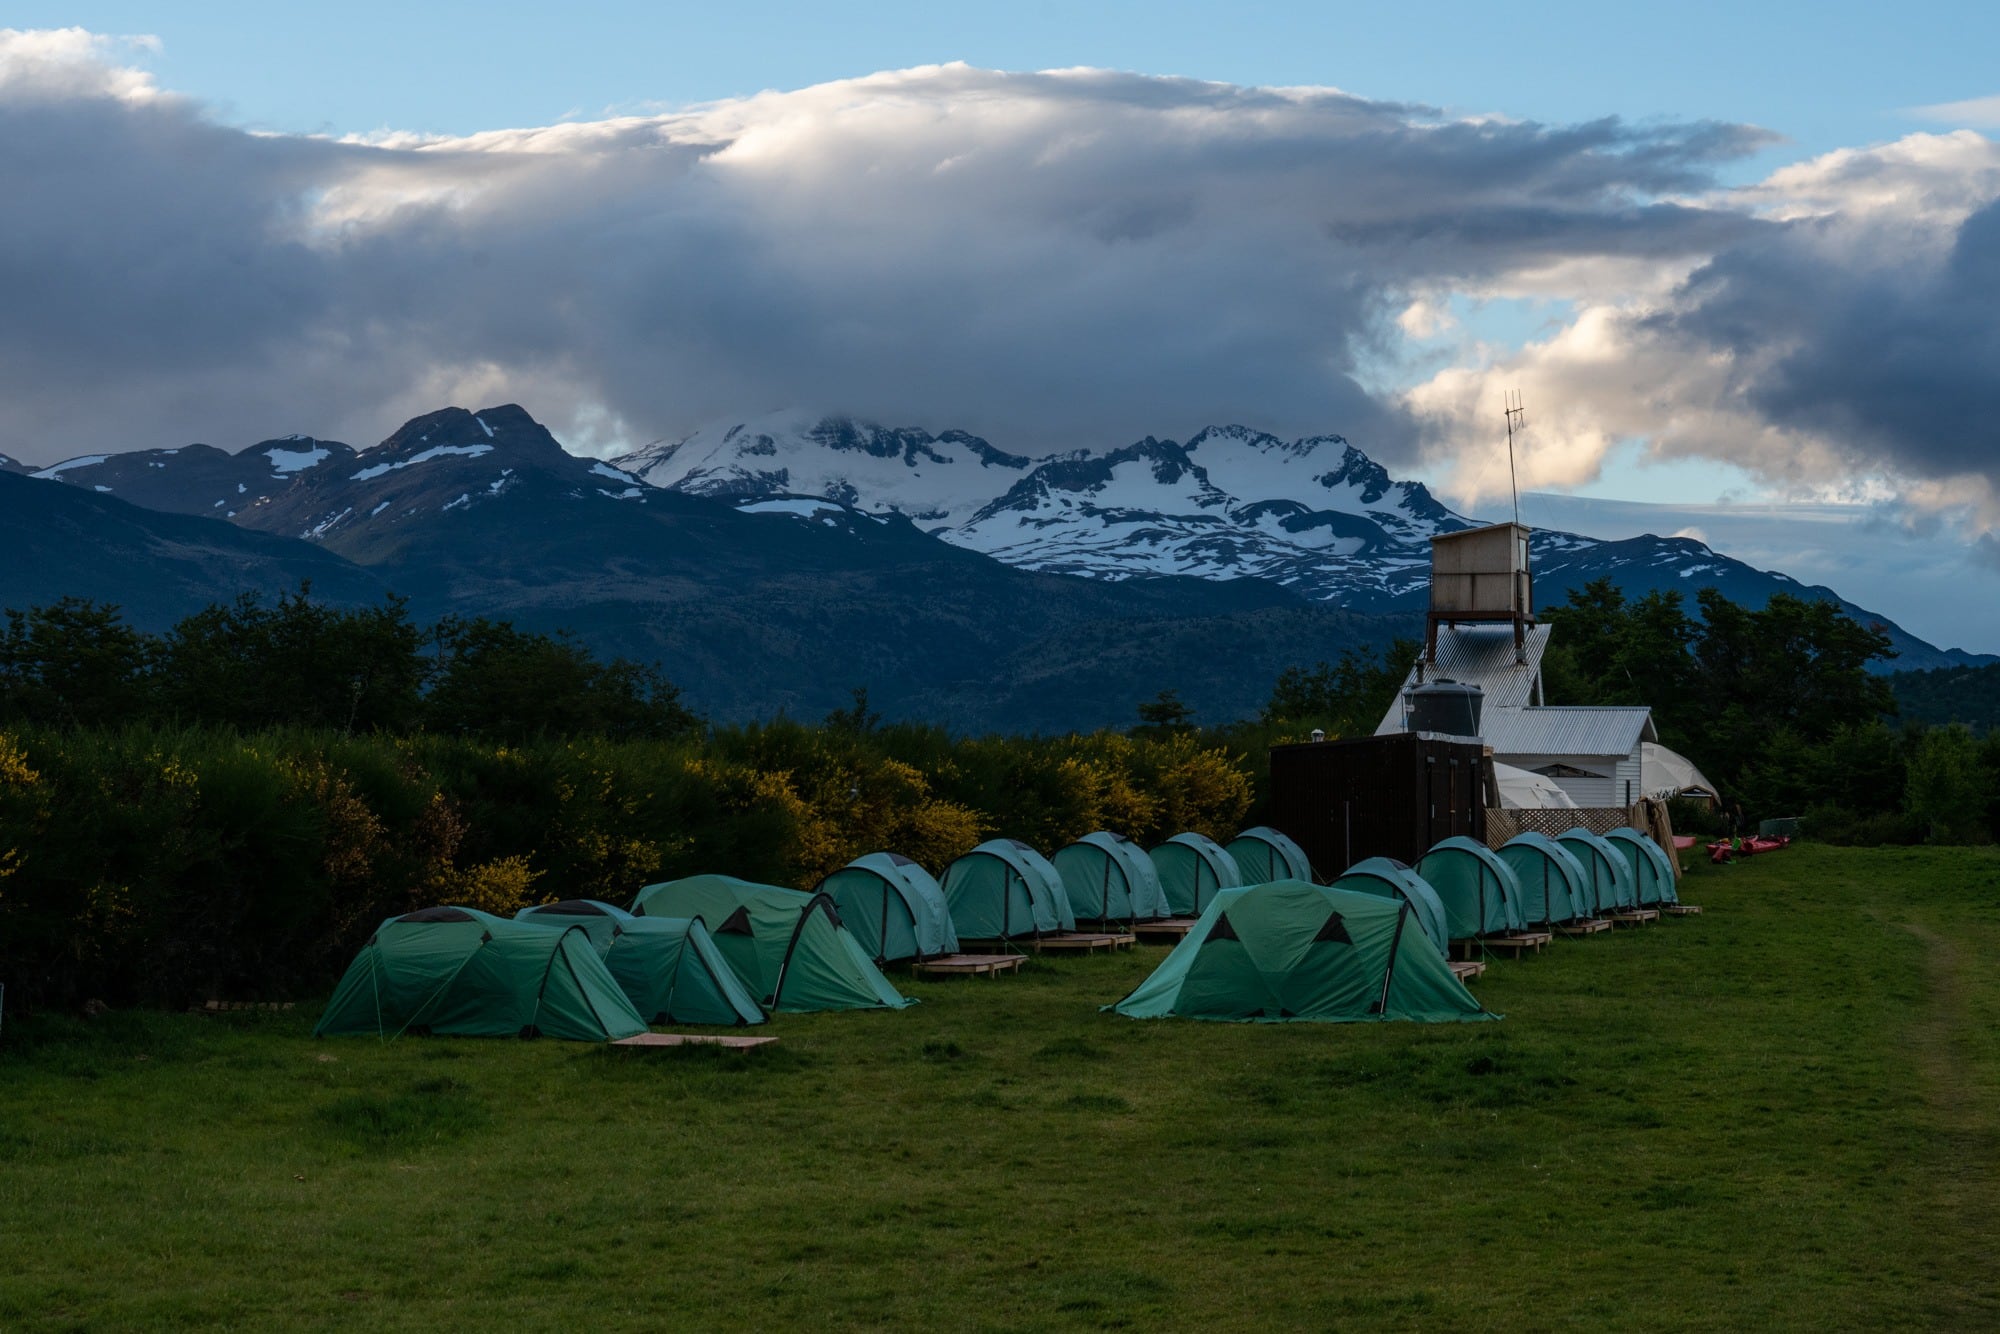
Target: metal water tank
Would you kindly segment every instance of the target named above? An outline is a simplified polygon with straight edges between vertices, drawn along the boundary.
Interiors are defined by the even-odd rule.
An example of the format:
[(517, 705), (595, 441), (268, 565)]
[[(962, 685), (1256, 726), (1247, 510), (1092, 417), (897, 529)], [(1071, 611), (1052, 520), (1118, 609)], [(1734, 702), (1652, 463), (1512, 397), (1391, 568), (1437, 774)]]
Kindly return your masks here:
[(1458, 682), (1447, 678), (1440, 678), (1411, 688), (1405, 695), (1409, 731), (1460, 737), (1476, 737), (1480, 735), (1483, 689), (1476, 684)]

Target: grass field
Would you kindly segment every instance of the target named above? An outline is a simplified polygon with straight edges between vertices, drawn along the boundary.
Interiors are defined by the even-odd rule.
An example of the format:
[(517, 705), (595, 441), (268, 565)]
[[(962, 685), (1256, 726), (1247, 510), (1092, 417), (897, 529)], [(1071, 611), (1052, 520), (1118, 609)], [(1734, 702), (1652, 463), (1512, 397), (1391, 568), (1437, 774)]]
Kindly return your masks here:
[(779, 1017), (773, 1049), (639, 1052), (507, 1041), (312, 1041), (310, 1008), (279, 1016), (108, 1015), (93, 1021), (9, 1021), (0, 1049), (0, 1328), (235, 1326), (770, 1328), (782, 1323), (940, 1327), (1961, 1328), (2000, 1325), (2000, 852), (1806, 848), (1691, 877), (1684, 894), (1705, 916), (1555, 946), (1541, 959), (1498, 961), (1474, 989), (1505, 1023), (1438, 1027), (1140, 1023), (1096, 1012), (1144, 977), (1165, 951), (1033, 965), (1018, 978), (907, 985), (924, 1003), (902, 1013)]

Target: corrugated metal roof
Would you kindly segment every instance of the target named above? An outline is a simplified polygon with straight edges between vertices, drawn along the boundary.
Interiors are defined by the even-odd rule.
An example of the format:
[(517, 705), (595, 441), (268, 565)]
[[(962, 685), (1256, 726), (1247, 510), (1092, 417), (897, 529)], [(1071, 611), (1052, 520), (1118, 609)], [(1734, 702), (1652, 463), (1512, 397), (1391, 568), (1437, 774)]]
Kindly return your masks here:
[(1641, 740), (1656, 740), (1649, 707), (1641, 706), (1552, 706), (1528, 708), (1486, 708), (1481, 721), (1482, 740), (1499, 756), (1623, 756), (1633, 754)]
[[(1436, 665), (1424, 673), (1428, 681), (1445, 678), (1482, 687), (1484, 709), (1521, 709), (1536, 703), (1536, 684), (1552, 627), (1545, 625), (1528, 626), (1524, 644), (1526, 663), (1516, 663), (1512, 630), (1510, 626), (1439, 627)], [(1405, 730), (1403, 694), (1416, 684), (1415, 668), (1411, 669), (1376, 734), (1381, 735)]]

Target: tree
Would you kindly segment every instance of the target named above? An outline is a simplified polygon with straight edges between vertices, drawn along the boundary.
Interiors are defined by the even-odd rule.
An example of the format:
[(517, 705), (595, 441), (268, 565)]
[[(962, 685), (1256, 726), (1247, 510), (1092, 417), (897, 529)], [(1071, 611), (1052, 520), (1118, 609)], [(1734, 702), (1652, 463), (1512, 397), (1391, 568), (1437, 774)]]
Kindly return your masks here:
[(1180, 699), (1177, 689), (1163, 689), (1151, 700), (1143, 702), (1136, 707), (1141, 726), (1133, 730), (1142, 734), (1160, 736), (1192, 731), (1195, 710)]
[(521, 631), (504, 622), (448, 617), (432, 633), (436, 658), (424, 713), (430, 729), (513, 742), (544, 736), (597, 735), (619, 740), (665, 739), (689, 733), (701, 720), (681, 703), (680, 692), (659, 670), (620, 658), (602, 664), (566, 634), (553, 636)]
[(86, 727), (130, 722), (149, 713), (158, 642), (125, 624), (117, 607), (68, 596), (51, 606), (23, 611), (7, 610), (5, 635), (0, 637), (0, 717)]
[(1387, 712), (1421, 648), (1415, 640), (1395, 639), (1384, 652), (1372, 649), (1346, 649), (1336, 663), (1323, 660), (1310, 668), (1294, 666), (1281, 673), (1261, 714), (1266, 726), (1309, 726), (1319, 728), (1334, 736), (1356, 733), (1372, 733), (1380, 718)]
[(881, 714), (870, 709), (869, 702), (869, 691), (864, 685), (851, 689), (851, 707), (829, 711), (824, 724), (830, 729), (862, 737), (874, 732), (881, 723)]
[(1994, 777), (1981, 761), (1980, 748), (1966, 727), (1955, 725), (1927, 730), (1910, 761), (1906, 799), (1908, 809), (1924, 824), (1927, 840), (1934, 843), (1984, 842), (1988, 836), (1988, 792)]

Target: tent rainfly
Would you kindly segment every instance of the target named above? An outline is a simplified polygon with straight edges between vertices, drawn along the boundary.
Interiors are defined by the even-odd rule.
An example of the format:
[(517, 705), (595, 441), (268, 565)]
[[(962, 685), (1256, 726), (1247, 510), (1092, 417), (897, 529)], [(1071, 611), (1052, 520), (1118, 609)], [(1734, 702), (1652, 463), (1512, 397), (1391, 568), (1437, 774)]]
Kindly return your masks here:
[(1446, 910), (1434, 889), (1406, 864), (1389, 857), (1372, 857), (1355, 864), (1334, 881), (1334, 886), (1347, 891), (1372, 894), (1407, 902), (1412, 910), (1415, 924), (1436, 947), (1441, 956), (1448, 954), (1450, 935)]
[(1592, 915), (1591, 875), (1568, 847), (1540, 833), (1530, 831), (1514, 838), (1498, 849), (1497, 856), (1512, 870), (1521, 889), (1519, 908), (1524, 924), (1530, 927), (1551, 926)]
[(903, 1007), (913, 1002), (899, 994), (874, 963), (868, 950), (847, 930), (830, 896), (753, 883), (723, 875), (703, 875), (644, 887), (634, 900), (632, 912), (641, 917), (693, 918), (716, 923), (710, 932), (722, 953), (761, 1004), (774, 1011), (797, 1012)]
[(940, 885), (919, 864), (898, 854), (878, 852), (859, 857), (826, 877), (817, 888), (833, 898), (843, 920), (879, 964), (908, 959), (924, 959), (958, 952), (958, 939)]
[(537, 926), (584, 930), (634, 1009), (652, 1025), (757, 1025), (767, 1018), (699, 919), (636, 917), (611, 904), (593, 900), (568, 900), (521, 909), (515, 919)]
[(1009, 939), (1076, 930), (1076, 920), (1060, 874), (1037, 850), (1018, 840), (999, 838), (980, 844), (948, 866), (941, 883), (956, 933), (962, 940)]
[(1666, 853), (1652, 838), (1636, 828), (1623, 827), (1607, 833), (1603, 839), (1624, 857), (1632, 874), (1636, 888), (1638, 902), (1642, 905), (1672, 904), (1678, 901), (1675, 873)]
[(1588, 829), (1575, 827), (1557, 836), (1557, 841), (1567, 846), (1585, 870), (1590, 894), (1593, 915), (1637, 907), (1637, 894), (1631, 870), (1624, 857), (1601, 837)]
[(1227, 850), (1236, 862), (1244, 885), (1250, 885), (1294, 878), (1312, 883), (1315, 879), (1309, 859), (1296, 842), (1277, 830), (1261, 826), (1245, 830), (1227, 845)]
[(1179, 917), (1199, 917), (1216, 890), (1241, 886), (1241, 874), (1232, 856), (1219, 844), (1198, 833), (1187, 832), (1176, 835), (1150, 851), (1149, 856), (1159, 876), (1171, 915)]
[(1519, 907), (1522, 889), (1512, 870), (1489, 847), (1458, 835), (1435, 844), (1414, 868), (1418, 876), (1433, 889), (1445, 908), (1449, 936), (1455, 940), (1520, 929), (1524, 926)]
[(1122, 835), (1103, 830), (1086, 835), (1058, 850), (1049, 860), (1061, 877), (1073, 912), (1078, 920), (1107, 923), (1114, 921), (1151, 921), (1171, 915), (1154, 863), (1139, 845)]
[(1452, 972), (1443, 955), (1420, 941), (1406, 901), (1292, 880), (1219, 890), (1198, 922), (1151, 975), (1111, 1010), (1135, 1018), (1181, 1017), (1242, 1022), (1379, 1022), (1383, 1021), (1456, 1022), (1493, 1020)]
[(431, 907), (383, 921), (352, 961), (315, 1029), (315, 1036), (346, 1035), (397, 1036), (403, 1033), (462, 1036), (552, 1037), (601, 1043), (643, 1034), (648, 1028), (605, 967), (584, 930), (550, 930), (467, 908)]

